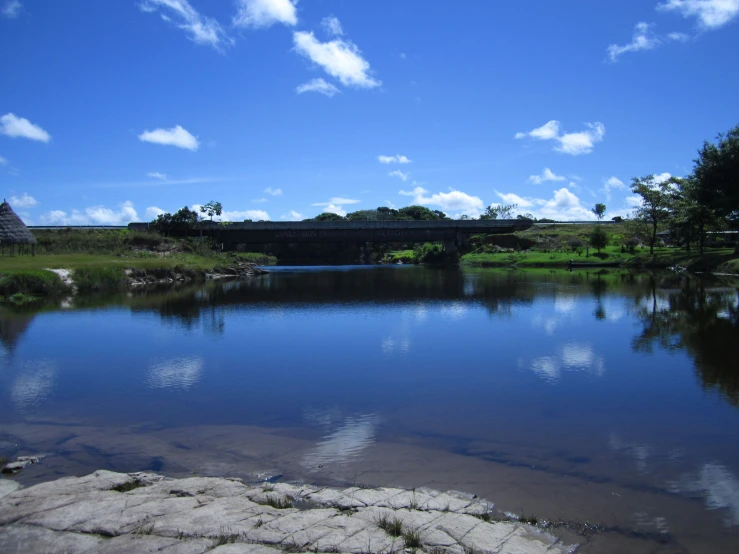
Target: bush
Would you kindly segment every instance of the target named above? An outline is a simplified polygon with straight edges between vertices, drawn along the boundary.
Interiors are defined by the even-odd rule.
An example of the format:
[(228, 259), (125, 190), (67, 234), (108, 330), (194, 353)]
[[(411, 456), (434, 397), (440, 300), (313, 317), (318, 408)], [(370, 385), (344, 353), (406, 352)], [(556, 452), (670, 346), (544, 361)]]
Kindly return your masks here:
[(640, 242), (637, 238), (633, 237), (630, 237), (624, 244), (625, 248), (629, 253), (634, 254), (638, 245), (640, 244)]
[(113, 290), (121, 289), (126, 285), (127, 279), (125, 272), (122, 268), (116, 267), (91, 267), (76, 269), (73, 274), (73, 280), (75, 284), (80, 292), (91, 292)]
[(573, 251), (577, 251), (578, 249), (582, 249), (584, 246), (584, 242), (578, 237), (571, 237), (568, 241), (569, 248)]
[(49, 296), (66, 292), (67, 288), (56, 273), (40, 270), (33, 270), (7, 274), (0, 277), (0, 296), (7, 298), (17, 294), (36, 296)]
[(601, 226), (597, 225), (591, 233), (589, 237), (591, 245), (596, 248), (599, 254), (601, 249), (605, 248), (608, 242), (608, 236)]

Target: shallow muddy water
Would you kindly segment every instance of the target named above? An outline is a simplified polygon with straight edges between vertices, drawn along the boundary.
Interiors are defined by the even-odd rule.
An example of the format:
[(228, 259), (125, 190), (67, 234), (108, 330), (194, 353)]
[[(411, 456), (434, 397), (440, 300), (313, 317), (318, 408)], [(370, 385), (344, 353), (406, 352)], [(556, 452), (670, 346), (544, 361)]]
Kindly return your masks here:
[(270, 477), (330, 484), (392, 485), (464, 490), (490, 499), (503, 512), (600, 524), (608, 530), (588, 546), (594, 551), (673, 552), (737, 552), (739, 535), (739, 281), (683, 275), (621, 272), (448, 270), (414, 267), (279, 268), (261, 278), (93, 299), (78, 298), (43, 313), (0, 311), (0, 455), (45, 453), (48, 457), (14, 477), (26, 484), (103, 468), (121, 471), (154, 470), (173, 475), (198, 474), (240, 476), (253, 481)]

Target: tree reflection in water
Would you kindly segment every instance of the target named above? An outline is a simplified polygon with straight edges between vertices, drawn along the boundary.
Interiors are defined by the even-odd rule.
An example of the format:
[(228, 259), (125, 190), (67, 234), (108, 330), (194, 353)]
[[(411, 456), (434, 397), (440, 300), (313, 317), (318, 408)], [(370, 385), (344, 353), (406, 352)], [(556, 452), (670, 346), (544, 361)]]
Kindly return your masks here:
[(739, 406), (739, 290), (736, 283), (685, 275), (661, 278), (650, 276), (647, 289), (641, 289), (639, 295), (635, 297), (636, 313), (643, 326), (641, 333), (633, 340), (632, 345), (635, 351), (652, 352), (655, 346), (668, 350), (682, 349), (686, 351), (694, 361), (696, 371), (704, 390), (717, 390), (735, 406)]

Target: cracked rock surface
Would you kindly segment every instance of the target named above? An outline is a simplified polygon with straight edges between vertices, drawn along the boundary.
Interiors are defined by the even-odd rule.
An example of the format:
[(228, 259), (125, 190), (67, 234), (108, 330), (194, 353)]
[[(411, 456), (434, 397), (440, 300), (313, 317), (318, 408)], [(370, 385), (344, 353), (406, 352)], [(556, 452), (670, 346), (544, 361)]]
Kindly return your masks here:
[[(198, 477), (172, 479), (149, 473), (124, 474), (101, 470), (84, 477), (68, 477), (18, 490), (14, 484), (0, 488), (0, 552), (40, 553), (45, 552), (102, 552), (107, 553), (140, 552), (191, 553), (213, 552), (217, 554), (299, 552), (389, 553), (398, 552), (523, 554), (573, 552), (577, 545), (565, 545), (552, 536), (517, 522), (487, 522), (481, 517), (493, 508), (488, 502), (460, 493), (420, 489), (413, 491), (391, 488), (324, 488), (308, 485), (279, 484), (248, 485), (237, 479)], [(394, 522), (399, 529), (392, 530), (388, 524)]]

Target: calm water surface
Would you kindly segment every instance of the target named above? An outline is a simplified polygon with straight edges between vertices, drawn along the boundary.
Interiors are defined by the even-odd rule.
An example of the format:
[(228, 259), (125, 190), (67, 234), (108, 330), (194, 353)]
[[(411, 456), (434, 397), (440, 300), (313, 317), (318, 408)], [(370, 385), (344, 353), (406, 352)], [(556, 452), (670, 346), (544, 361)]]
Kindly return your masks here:
[(104, 299), (80, 299), (43, 313), (0, 312), (0, 333), (5, 350), (0, 361), (0, 454), (45, 452), (49, 456), (16, 477), (27, 483), (104, 468), (122, 471), (156, 470), (175, 475), (199, 473), (260, 479), (274, 475), (320, 483), (419, 486), (461, 489), (489, 498), (503, 511), (579, 521), (596, 521), (610, 527), (611, 547), (648, 552), (737, 552), (739, 541), (739, 281), (669, 274), (467, 271), (406, 267), (276, 268), (267, 277)]

